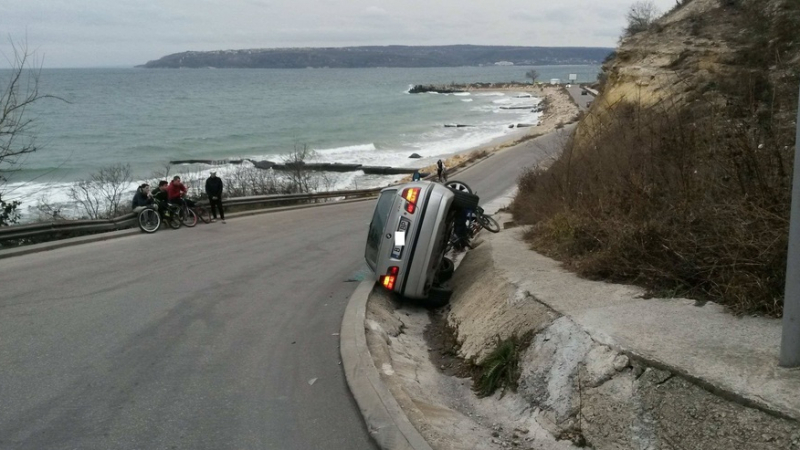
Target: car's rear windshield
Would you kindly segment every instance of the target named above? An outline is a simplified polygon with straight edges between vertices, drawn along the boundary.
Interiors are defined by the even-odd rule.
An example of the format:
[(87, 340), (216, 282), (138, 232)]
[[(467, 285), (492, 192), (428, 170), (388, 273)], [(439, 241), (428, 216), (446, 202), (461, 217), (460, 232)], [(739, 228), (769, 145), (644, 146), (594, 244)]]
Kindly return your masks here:
[(365, 255), (367, 261), (374, 269), (376, 265), (381, 239), (387, 219), (390, 213), (396, 194), (397, 190), (389, 190), (381, 193), (374, 211), (373, 217), (371, 222), (366, 246)]

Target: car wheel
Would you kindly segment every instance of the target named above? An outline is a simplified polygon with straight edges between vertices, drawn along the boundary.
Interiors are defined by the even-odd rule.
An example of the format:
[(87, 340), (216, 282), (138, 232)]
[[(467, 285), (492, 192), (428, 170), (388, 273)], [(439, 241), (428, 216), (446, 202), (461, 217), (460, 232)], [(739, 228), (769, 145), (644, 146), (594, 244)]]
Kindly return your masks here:
[(453, 180), (446, 182), (445, 186), (455, 191), (466, 192), (472, 194), (473, 192), (469, 186), (465, 183), (460, 181)]
[(453, 206), (458, 209), (474, 209), (478, 207), (479, 200), (478, 196), (467, 192), (457, 191), (453, 191), (455, 197), (453, 202)]
[(444, 257), (441, 262), (439, 269), (437, 273), (437, 278), (440, 283), (445, 282), (451, 279), (454, 273), (454, 262), (450, 258)]
[(427, 301), (426, 302), (426, 306), (430, 308), (437, 308), (441, 307), (446, 306), (449, 302), (453, 293), (454, 292), (450, 289), (434, 287), (430, 289)]

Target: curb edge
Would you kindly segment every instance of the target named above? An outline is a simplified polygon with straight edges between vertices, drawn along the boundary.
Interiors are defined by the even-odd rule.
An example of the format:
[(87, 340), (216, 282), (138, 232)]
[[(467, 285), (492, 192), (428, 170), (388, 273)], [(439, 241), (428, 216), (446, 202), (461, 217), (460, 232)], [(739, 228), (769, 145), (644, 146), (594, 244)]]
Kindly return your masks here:
[(433, 450), (411, 423), (391, 393), (382, 381), (367, 346), (365, 322), (367, 304), (374, 285), (373, 281), (362, 281), (349, 299), (342, 322), (340, 334), (340, 351), (346, 379), (349, 388), (358, 405), (370, 435), (382, 450)]

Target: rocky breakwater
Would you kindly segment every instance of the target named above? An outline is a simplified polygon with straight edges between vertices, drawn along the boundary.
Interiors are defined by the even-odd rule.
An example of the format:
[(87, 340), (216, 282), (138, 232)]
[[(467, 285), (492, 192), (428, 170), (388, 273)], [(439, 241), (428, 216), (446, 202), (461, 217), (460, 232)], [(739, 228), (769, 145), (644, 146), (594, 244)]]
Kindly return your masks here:
[(534, 85), (523, 82), (498, 82), (494, 83), (474, 83), (460, 84), (438, 85), (415, 85), (407, 92), (413, 94), (422, 93), (437, 93), (441, 94), (460, 93), (477, 90), (500, 89), (531, 89)]

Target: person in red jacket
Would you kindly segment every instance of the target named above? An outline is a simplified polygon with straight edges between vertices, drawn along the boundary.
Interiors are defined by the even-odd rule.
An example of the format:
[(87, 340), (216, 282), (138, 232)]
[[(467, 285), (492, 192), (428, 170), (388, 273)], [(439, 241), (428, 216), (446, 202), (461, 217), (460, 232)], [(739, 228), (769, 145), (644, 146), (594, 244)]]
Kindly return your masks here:
[(167, 188), (167, 198), (169, 203), (181, 205), (184, 201), (189, 208), (194, 207), (194, 202), (185, 198), (184, 197), (188, 190), (184, 184), (181, 181), (180, 177), (176, 175), (171, 182)]
[(170, 203), (180, 204), (181, 197), (187, 193), (187, 188), (181, 181), (180, 177), (176, 175), (173, 178), (167, 189), (167, 198)]

